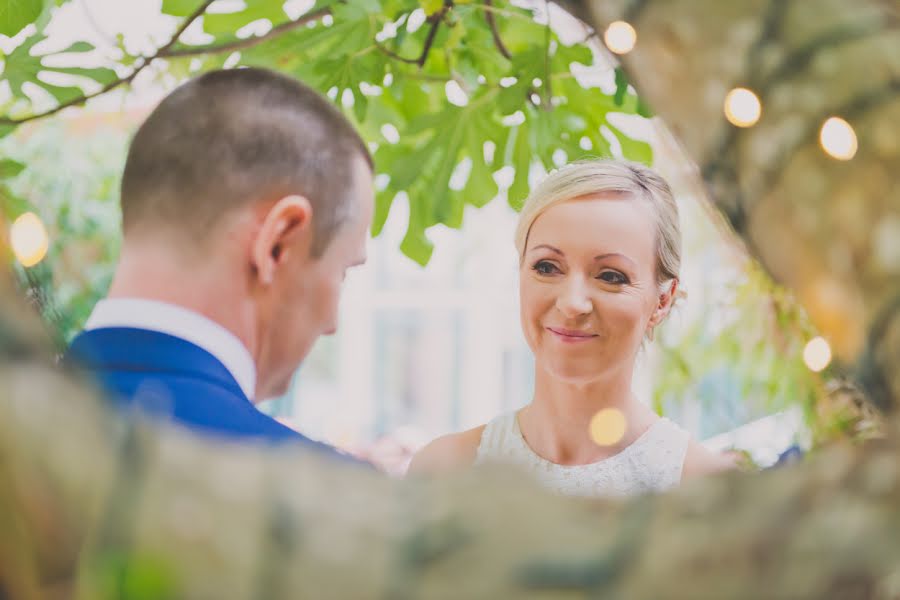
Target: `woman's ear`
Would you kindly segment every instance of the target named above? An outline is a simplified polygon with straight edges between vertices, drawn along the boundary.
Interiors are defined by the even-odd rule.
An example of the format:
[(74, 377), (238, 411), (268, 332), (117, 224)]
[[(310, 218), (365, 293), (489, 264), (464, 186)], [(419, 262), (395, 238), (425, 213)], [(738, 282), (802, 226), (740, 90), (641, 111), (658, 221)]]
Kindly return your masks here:
[(671, 310), (678, 295), (679, 281), (676, 277), (666, 284), (660, 292), (658, 299), (657, 305), (651, 317), (648, 326), (655, 327), (664, 320)]
[(303, 248), (309, 249), (312, 244), (312, 206), (305, 197), (293, 195), (281, 198), (265, 211), (251, 244), (251, 262), (258, 281), (263, 285), (271, 285), (280, 266), (292, 257), (292, 254)]

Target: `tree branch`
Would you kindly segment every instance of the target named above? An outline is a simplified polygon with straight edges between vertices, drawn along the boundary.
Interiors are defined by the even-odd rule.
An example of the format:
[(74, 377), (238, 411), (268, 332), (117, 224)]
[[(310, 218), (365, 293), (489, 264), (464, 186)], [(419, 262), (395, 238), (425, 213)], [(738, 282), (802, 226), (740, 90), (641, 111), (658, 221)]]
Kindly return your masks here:
[(439, 26), (447, 12), (451, 7), (453, 3), (448, 3), (438, 12), (433, 14), (428, 20), (431, 24), (431, 26), (420, 54), (417, 58), (409, 58), (401, 55), (388, 48), (376, 40), (375, 45), (381, 52), (392, 58), (408, 64), (414, 64), (422, 68), (426, 62), (438, 30)]
[(419, 58), (409, 58), (402, 56), (388, 48), (376, 40), (375, 44), (378, 49), (383, 53), (392, 58), (408, 64), (418, 64)]
[(421, 54), (417, 61), (417, 63), (420, 68), (424, 66), (440, 25), (450, 5), (445, 4), (444, 8), (439, 12), (434, 15), (432, 23)]
[(818, 54), (820, 50), (828, 49), (871, 37), (881, 33), (894, 30), (900, 26), (900, 19), (889, 20), (887, 22), (880, 20), (874, 23), (842, 27), (827, 31), (790, 53), (786, 57), (770, 74), (764, 77), (760, 76), (760, 83), (751, 83), (760, 95), (764, 95), (777, 83), (806, 68)]
[(203, 15), (214, 0), (205, 0), (194, 12), (185, 19), (166, 44), (159, 48), (153, 56), (143, 59), (128, 75), (106, 85), (96, 92), (78, 97), (60, 104), (54, 108), (19, 119), (0, 118), (0, 124), (9, 125), (18, 125), (30, 121), (47, 117), (69, 107), (79, 105), (93, 98), (104, 94), (124, 84), (130, 83), (138, 74), (156, 59), (163, 56), (173, 46), (188, 27), (198, 18)]
[[(500, 36), (492, 10), (485, 10), (485, 18), (490, 28), (495, 46), (506, 59), (511, 59), (511, 55), (505, 46)], [(484, 4), (488, 7), (493, 8), (493, 0), (484, 0)]]
[(838, 115), (851, 122), (884, 105), (894, 101), (900, 96), (900, 76), (886, 81), (882, 86), (866, 91), (837, 107), (830, 107), (807, 121), (809, 125), (803, 135), (791, 146), (782, 148), (778, 157), (770, 162), (770, 168), (765, 172), (769, 190), (779, 184), (791, 157), (797, 155), (803, 146), (814, 143), (819, 134), (821, 124), (833, 115)]
[(267, 40), (320, 19), (332, 12), (329, 6), (316, 11), (305, 14), (295, 20), (282, 23), (274, 27), (264, 35), (256, 36), (219, 45), (213, 44), (198, 46), (185, 46), (171, 49), (158, 56), (168, 58), (185, 57), (234, 51), (245, 49), (259, 44)]
[(206, 0), (189, 16), (188, 16), (166, 44), (159, 49), (154, 56), (149, 59), (146, 64), (148, 64), (158, 57), (165, 54), (178, 40), (187, 28), (197, 19), (204, 14), (209, 7), (215, 0)]

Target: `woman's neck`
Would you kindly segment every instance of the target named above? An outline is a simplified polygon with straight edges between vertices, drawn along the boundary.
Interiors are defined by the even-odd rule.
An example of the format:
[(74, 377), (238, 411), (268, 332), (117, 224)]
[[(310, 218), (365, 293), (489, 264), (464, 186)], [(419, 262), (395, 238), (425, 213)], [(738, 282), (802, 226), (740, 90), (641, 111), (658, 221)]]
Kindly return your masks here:
[[(586, 464), (599, 461), (618, 453), (636, 440), (657, 418), (654, 412), (637, 400), (631, 390), (631, 370), (621, 373), (611, 373), (607, 377), (584, 384), (574, 384), (560, 380), (549, 373), (538, 368), (535, 379), (535, 392), (533, 402), (518, 413), (519, 427), (528, 445), (540, 456), (552, 462), (567, 465)], [(601, 447), (591, 438), (590, 423), (595, 414), (603, 408), (617, 409), (624, 416), (626, 424), (624, 435), (616, 444)]]

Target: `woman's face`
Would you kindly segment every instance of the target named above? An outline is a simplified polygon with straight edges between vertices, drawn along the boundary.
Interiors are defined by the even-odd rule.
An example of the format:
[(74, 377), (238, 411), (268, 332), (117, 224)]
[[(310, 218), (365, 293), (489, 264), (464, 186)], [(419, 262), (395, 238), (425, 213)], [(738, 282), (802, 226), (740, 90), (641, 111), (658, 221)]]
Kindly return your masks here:
[(606, 374), (633, 368), (633, 360), (649, 325), (655, 325), (662, 316), (659, 310), (660, 296), (656, 282), (655, 225), (651, 206), (626, 195), (611, 193), (557, 204), (540, 215), (532, 225), (520, 270), (520, 300), (522, 324), (526, 339), (535, 356), (537, 367), (560, 379), (575, 383), (587, 383)]

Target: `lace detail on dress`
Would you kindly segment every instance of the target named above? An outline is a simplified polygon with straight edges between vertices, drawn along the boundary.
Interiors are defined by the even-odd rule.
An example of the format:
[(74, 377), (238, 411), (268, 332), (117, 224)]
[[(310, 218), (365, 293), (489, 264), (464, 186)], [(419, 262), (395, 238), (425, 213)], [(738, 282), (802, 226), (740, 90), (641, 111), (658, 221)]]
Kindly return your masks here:
[(660, 492), (676, 486), (680, 481), (690, 435), (670, 420), (662, 417), (630, 445), (617, 454), (595, 463), (567, 466), (553, 463), (537, 455), (527, 444), (518, 426), (517, 413), (513, 412), (496, 418), (485, 426), (474, 463), (495, 462), (513, 463), (523, 468), (549, 489), (565, 495), (614, 497), (631, 496), (649, 492)]

